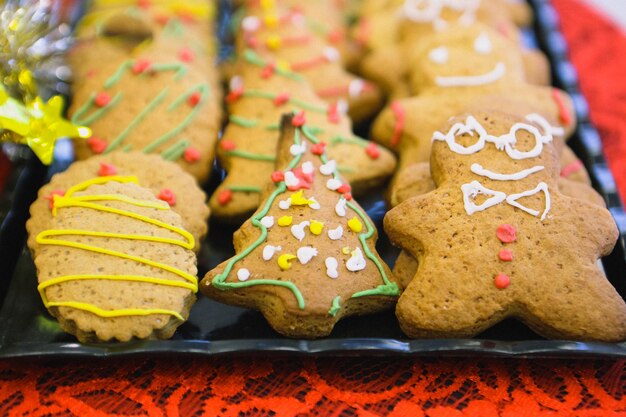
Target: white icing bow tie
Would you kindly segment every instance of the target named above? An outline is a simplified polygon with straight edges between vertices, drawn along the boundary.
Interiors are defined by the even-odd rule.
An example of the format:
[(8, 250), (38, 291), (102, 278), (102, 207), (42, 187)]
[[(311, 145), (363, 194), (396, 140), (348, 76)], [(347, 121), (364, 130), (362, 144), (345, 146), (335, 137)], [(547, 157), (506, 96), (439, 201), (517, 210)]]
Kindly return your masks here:
[[(520, 209), (527, 213), (544, 220), (551, 207), (550, 193), (546, 182), (539, 182), (534, 189), (524, 191), (520, 193), (512, 194), (508, 195), (503, 192), (487, 188), (475, 179), (474, 181), (462, 185), (461, 188), (463, 194), (464, 208), (469, 216), (476, 212), (485, 210), (503, 202)], [(545, 196), (545, 204), (542, 212), (527, 207), (519, 203), (518, 199), (534, 195), (542, 191)], [(491, 196), (481, 204), (478, 205), (473, 202), (473, 199), (480, 194)]]

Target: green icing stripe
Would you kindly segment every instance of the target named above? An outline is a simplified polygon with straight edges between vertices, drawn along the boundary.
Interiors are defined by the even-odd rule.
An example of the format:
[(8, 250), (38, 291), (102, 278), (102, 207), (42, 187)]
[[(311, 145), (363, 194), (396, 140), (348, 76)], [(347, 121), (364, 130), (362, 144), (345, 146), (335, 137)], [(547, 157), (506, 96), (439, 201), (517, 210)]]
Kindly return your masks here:
[(168, 36), (181, 36), (184, 32), (184, 26), (179, 19), (174, 17), (170, 17), (167, 22), (163, 29), (163, 33)]
[[(255, 249), (261, 245), (267, 239), (267, 228), (261, 224), (260, 220), (267, 214), (277, 196), (283, 193), (287, 188), (284, 181), (278, 184), (276, 190), (272, 193), (259, 213), (251, 218), (251, 223), (261, 230), (261, 234), (257, 240), (250, 246), (230, 260), (222, 273), (215, 276), (212, 281), (212, 285), (221, 290), (226, 290), (257, 285), (273, 285), (285, 287), (292, 291), (298, 303), (299, 309), (304, 309), (305, 305), (305, 301), (300, 291), (294, 283), (270, 279), (253, 280), (241, 282), (225, 282), (228, 276), (236, 263), (250, 254)], [(302, 156), (301, 154), (293, 158), (287, 169), (292, 169), (298, 164)], [(296, 129), (295, 143), (299, 145), (301, 143), (298, 132)]]
[(169, 93), (169, 89), (165, 88), (140, 112), (118, 136), (118, 137), (111, 142), (107, 148), (104, 153), (106, 154), (110, 152), (119, 146), (123, 140), (127, 137), (136, 126), (140, 124), (145, 117), (150, 113), (166, 98)]
[[(150, 66), (150, 70), (158, 72), (171, 71), (175, 71), (175, 74), (173, 78), (176, 81), (181, 79), (187, 72), (187, 66), (183, 64), (179, 63), (169, 63), (167, 64), (153, 64)], [(150, 72), (146, 71), (139, 75), (144, 76)]]
[(326, 113), (327, 109), (324, 107), (317, 106), (303, 101), (295, 98), (290, 98), (290, 103), (294, 103), (293, 104), (298, 106), (305, 110), (319, 113), (324, 114)]
[(328, 312), (328, 314), (334, 317), (336, 316), (340, 309), (340, 302), (341, 298), (340, 296), (336, 296), (333, 300), (331, 306), (331, 307)]
[(242, 127), (250, 128), (258, 125), (259, 121), (254, 119), (250, 119), (235, 115), (230, 115), (229, 117), (229, 121)]
[(120, 81), (126, 70), (134, 65), (134, 60), (127, 60), (121, 64), (113, 75), (105, 81), (104, 86), (105, 89), (109, 89), (115, 85)]
[(369, 142), (363, 139), (357, 137), (347, 138), (339, 136), (337, 136), (330, 140), (332, 146), (340, 143), (353, 144), (363, 147), (366, 147), (369, 143)]
[[(147, 153), (151, 152), (174, 137), (182, 132), (194, 119), (198, 114), (206, 101), (208, 95), (209, 87), (205, 84), (198, 84), (191, 89), (195, 89), (201, 93), (199, 101), (193, 108), (191, 112), (185, 117), (181, 123), (168, 132), (159, 137), (145, 147), (141, 152)], [(183, 93), (184, 97), (187, 93)], [(181, 98), (177, 98), (178, 101)]]
[(210, 90), (207, 84), (197, 84), (192, 87), (183, 93), (174, 101), (168, 106), (168, 111), (172, 111), (174, 110), (183, 103), (187, 101), (192, 94), (196, 92), (196, 91), (210, 93)]
[(261, 187), (255, 186), (249, 186), (241, 185), (239, 186), (230, 186), (226, 188), (230, 190), (237, 192), (255, 192), (259, 193), (262, 191)]
[[(243, 53), (244, 59), (250, 63), (257, 66), (264, 67), (267, 65), (267, 62), (250, 49), (246, 49)], [(279, 67), (275, 67), (275, 73), (288, 78), (298, 81), (303, 81), (304, 77), (294, 72), (282, 69)]]
[(266, 125), (265, 128), (267, 130), (279, 130), (280, 128), (280, 124), (268, 124), (270, 125)]
[(277, 94), (272, 93), (260, 90), (257, 90), (252, 89), (248, 90), (245, 90), (243, 94), (244, 96), (249, 97), (263, 98), (272, 100), (276, 98)]
[(274, 162), (276, 159), (275, 155), (266, 155), (238, 150), (231, 150), (233, 151), (228, 151), (223, 154), (233, 157), (237, 157), (254, 160), (263, 161)]
[(111, 109), (117, 105), (123, 96), (123, 92), (119, 92), (112, 97), (110, 101), (107, 105), (102, 107), (95, 111), (91, 115), (84, 117), (86, 118), (81, 118), (88, 110), (93, 104), (95, 100), (96, 93), (92, 93), (89, 99), (80, 107), (72, 118), (73, 123), (88, 126), (100, 118)]
[(161, 151), (161, 155), (164, 159), (172, 161), (176, 160), (183, 155), (185, 150), (190, 144), (188, 140), (182, 139), (173, 145), (162, 152)]

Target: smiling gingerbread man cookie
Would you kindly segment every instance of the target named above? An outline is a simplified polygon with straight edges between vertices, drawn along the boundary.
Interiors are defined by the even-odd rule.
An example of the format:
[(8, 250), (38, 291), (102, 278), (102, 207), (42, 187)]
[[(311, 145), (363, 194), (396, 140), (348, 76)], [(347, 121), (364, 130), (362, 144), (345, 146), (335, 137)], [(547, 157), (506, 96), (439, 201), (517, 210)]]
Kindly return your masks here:
[(558, 189), (559, 165), (552, 138), (526, 119), (497, 112), (478, 112), (452, 119), (447, 130), (433, 134), (432, 170), (437, 189), (427, 194), (405, 201), (387, 214), (384, 221), (385, 229), (393, 243), (410, 252), (419, 262), (418, 270), (398, 302), (396, 314), (404, 332), (411, 337), (466, 337), (475, 335), (507, 317), (517, 317), (542, 336), (580, 340), (618, 341), (626, 338), (626, 304), (596, 265), (597, 259), (611, 252), (618, 235), (616, 226), (607, 209), (562, 195)]

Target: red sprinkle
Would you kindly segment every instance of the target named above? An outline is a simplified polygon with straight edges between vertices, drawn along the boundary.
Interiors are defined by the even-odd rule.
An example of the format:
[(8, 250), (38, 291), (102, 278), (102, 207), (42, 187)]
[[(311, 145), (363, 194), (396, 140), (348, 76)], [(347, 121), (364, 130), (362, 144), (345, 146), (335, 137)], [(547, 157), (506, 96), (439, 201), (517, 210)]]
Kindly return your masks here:
[(198, 105), (201, 99), (201, 93), (199, 92), (195, 92), (188, 96), (187, 100), (187, 104), (192, 107), (194, 107)]
[(395, 123), (392, 137), (391, 138), (391, 145), (397, 146), (400, 141), (404, 129), (405, 121), (405, 109), (401, 105), (399, 101), (395, 101), (390, 104), (390, 108), (393, 113), (395, 117)]
[(236, 148), (236, 144), (230, 140), (224, 139), (220, 141), (220, 146), (222, 150), (227, 151), (231, 151), (235, 149)]
[(238, 87), (230, 91), (226, 97), (226, 102), (230, 104), (235, 102), (244, 95), (244, 88), (242, 87)]
[(178, 55), (180, 60), (188, 63), (193, 62), (195, 58), (195, 54), (194, 53), (191, 49), (187, 48), (181, 48), (179, 51)]
[(351, 190), (350, 184), (344, 183), (336, 190), (338, 193), (345, 194), (350, 192)]
[(496, 234), (499, 240), (504, 243), (510, 243), (516, 241), (516, 232), (515, 228), (511, 225), (507, 224), (502, 224), (496, 229)]
[(274, 74), (275, 70), (275, 64), (273, 63), (269, 63), (264, 67), (262, 68), (261, 72), (261, 76), (263, 79), (267, 79), (271, 77)]
[(152, 5), (150, 0), (137, 0), (137, 6), (143, 9), (147, 9), (148, 8)]
[(44, 197), (45, 199), (49, 200), (49, 208), (51, 211), (54, 207), (54, 197), (55, 195), (61, 197), (65, 195), (65, 191), (63, 190), (53, 190), (49, 195)]
[(501, 261), (509, 262), (513, 260), (513, 254), (511, 250), (505, 249), (501, 249), (499, 252), (498, 256)]
[(99, 154), (103, 153), (106, 149), (108, 145), (108, 143), (102, 139), (98, 138), (99, 137), (92, 136), (92, 137), (86, 140), (86, 143), (94, 153)]
[(581, 160), (577, 160), (563, 167), (562, 168), (560, 174), (561, 177), (569, 177), (570, 175), (579, 171), (584, 167), (583, 163)]
[(370, 142), (365, 148), (365, 151), (370, 158), (375, 160), (379, 158), (381, 153), (379, 148), (374, 142)]
[(499, 273), (494, 279), (494, 283), (497, 289), (506, 289), (510, 284), (510, 278), (507, 274)]
[(338, 108), (338, 104), (339, 103), (335, 102), (328, 105), (327, 112), (327, 118), (330, 123), (337, 124), (340, 122), (340, 116)]
[(275, 171), (271, 174), (271, 178), (274, 183), (280, 182), (284, 180), (284, 173), (281, 171)]
[(316, 144), (315, 144), (311, 147), (311, 151), (314, 155), (318, 155), (318, 156), (323, 154), (325, 149), (326, 143), (322, 141)]
[(139, 59), (137, 60), (136, 60), (132, 67), (132, 72), (137, 75), (145, 72), (149, 70), (151, 66), (151, 62), (149, 60), (145, 59)]
[(552, 97), (557, 105), (559, 113), (559, 118), (561, 122), (565, 125), (570, 125), (572, 122), (572, 117), (569, 110), (566, 106), (562, 96), (560, 90), (556, 89), (552, 89)]
[(118, 172), (117, 168), (113, 165), (108, 163), (102, 162), (101, 161), (100, 166), (100, 167), (98, 171), (98, 175), (101, 176), (107, 176), (116, 175)]
[(344, 35), (342, 29), (341, 31), (341, 27), (336, 29), (329, 32), (328, 33), (326, 38), (328, 42), (332, 44), (336, 44), (340, 43), (343, 39)]
[(273, 99), (273, 103), (277, 106), (281, 106), (285, 104), (289, 101), (290, 97), (288, 93), (280, 93)]
[(166, 188), (161, 190), (161, 191), (157, 196), (157, 198), (166, 202), (171, 206), (174, 206), (176, 203), (176, 198), (174, 192), (171, 190)]
[(300, 127), (304, 125), (306, 121), (305, 114), (305, 112), (304, 111), (300, 111), (299, 113), (295, 115), (292, 119), (292, 125), (295, 127)]
[(352, 194), (348, 192), (343, 194), (343, 197), (348, 201), (352, 200)]
[(189, 148), (186, 148), (183, 154), (183, 157), (187, 162), (192, 163), (198, 161), (200, 158), (200, 153), (197, 149), (192, 147), (187, 147)]
[(247, 46), (253, 49), (255, 49), (258, 47), (259, 43), (258, 39), (256, 37), (252, 36), (250, 36), (250, 37), (246, 39)]
[(227, 189), (222, 191), (221, 191), (217, 197), (218, 203), (223, 206), (227, 204), (231, 201), (233, 196), (233, 192), (231, 190)]
[(169, 22), (170, 17), (166, 15), (162, 14), (163, 15), (159, 15), (155, 16), (155, 20), (159, 25), (164, 26)]
[(94, 100), (95, 105), (99, 107), (103, 107), (109, 104), (111, 97), (108, 93), (104, 92), (99, 92), (96, 96)]

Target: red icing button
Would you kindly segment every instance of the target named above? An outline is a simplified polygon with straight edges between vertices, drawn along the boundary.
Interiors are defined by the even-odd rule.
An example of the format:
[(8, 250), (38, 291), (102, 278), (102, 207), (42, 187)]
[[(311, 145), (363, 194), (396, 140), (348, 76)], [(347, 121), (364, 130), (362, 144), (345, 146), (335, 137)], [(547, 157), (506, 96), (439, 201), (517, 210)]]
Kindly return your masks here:
[(145, 72), (149, 70), (151, 66), (151, 62), (149, 60), (145, 59), (139, 59), (137, 60), (136, 60), (132, 67), (132, 72), (137, 75)]
[(271, 77), (274, 74), (275, 70), (275, 65), (272, 63), (270, 63), (263, 67), (261, 71), (261, 76), (263, 79), (267, 79)]
[(192, 163), (198, 161), (200, 158), (200, 153), (197, 149), (192, 147), (187, 147), (189, 148), (186, 148), (183, 154), (183, 157), (187, 162)]
[(176, 199), (175, 195), (172, 190), (166, 188), (166, 189), (161, 190), (161, 191), (157, 196), (157, 198), (166, 202), (171, 206), (175, 205), (176, 203)]
[(201, 93), (199, 92), (193, 92), (187, 99), (187, 104), (192, 107), (195, 107), (200, 102), (201, 98)]
[(276, 183), (284, 180), (284, 173), (281, 171), (274, 171), (271, 175), (271, 177), (272, 181)]
[(147, 9), (148, 8), (151, 6), (151, 0), (137, 0), (137, 6), (143, 9)]
[(336, 124), (340, 122), (340, 115), (338, 109), (338, 105), (336, 102), (329, 105), (328, 104), (327, 114), (327, 118), (330, 123)]
[(102, 92), (97, 94), (94, 100), (95, 105), (99, 107), (103, 107), (109, 104), (111, 97), (108, 93), (104, 92)]
[(288, 93), (280, 93), (282, 94), (278, 94), (273, 100), (273, 103), (277, 106), (281, 106), (285, 104), (289, 101), (290, 97)]
[(44, 197), (45, 199), (49, 200), (49, 208), (51, 211), (54, 207), (54, 197), (55, 195), (59, 196), (63, 196), (65, 195), (65, 191), (63, 190), (53, 190), (49, 195)]
[(108, 143), (102, 139), (92, 136), (92, 137), (86, 140), (86, 143), (94, 153), (99, 154), (100, 154), (105, 151), (108, 145)]
[(503, 289), (507, 288), (510, 284), (510, 278), (507, 274), (499, 273), (494, 279), (494, 283), (497, 289)]
[(336, 29), (331, 31), (327, 33), (327, 39), (329, 43), (336, 44), (342, 41), (343, 39), (343, 31), (340, 29)]
[(226, 102), (229, 103), (233, 103), (243, 96), (244, 92), (244, 91), (243, 87), (239, 87), (230, 91), (226, 97)]
[(349, 184), (345, 183), (341, 185), (336, 191), (342, 194), (349, 193), (351, 190), (351, 188)]
[(350, 192), (347, 192), (343, 194), (343, 197), (348, 201), (352, 200), (352, 196)]
[(219, 193), (217, 197), (218, 203), (223, 206), (227, 204), (232, 200), (233, 192), (230, 190), (226, 189)]
[(313, 145), (311, 148), (311, 152), (316, 155), (321, 155), (323, 154), (325, 149), (326, 143), (323, 141)]
[(259, 43), (258, 39), (255, 37), (252, 36), (247, 39), (246, 40), (247, 46), (253, 49), (255, 49), (258, 47)]
[(398, 145), (402, 136), (404, 128), (406, 115), (405, 110), (402, 106), (399, 101), (395, 101), (390, 104), (390, 108), (395, 118), (394, 130), (391, 139), (391, 144), (394, 146)]
[(371, 142), (366, 146), (365, 151), (370, 158), (375, 160), (379, 158), (381, 153), (379, 147), (373, 142)]
[(102, 162), (98, 171), (98, 175), (101, 176), (107, 176), (116, 175), (118, 171), (117, 172), (117, 168), (113, 165), (108, 163)]
[(191, 49), (187, 48), (181, 48), (179, 51), (178, 55), (180, 60), (188, 63), (193, 62), (195, 58), (195, 54), (194, 53)]
[(305, 112), (304, 111), (300, 111), (299, 113), (295, 115), (292, 119), (292, 125), (295, 127), (300, 127), (304, 125), (306, 121), (305, 114)]
[(515, 228), (511, 225), (507, 224), (501, 224), (497, 229), (496, 234), (499, 240), (504, 243), (510, 243), (516, 241), (516, 232)]
[(166, 15), (163, 14), (155, 16), (155, 20), (159, 25), (164, 26), (169, 22), (170, 17)]
[(230, 140), (227, 140), (225, 139), (220, 141), (220, 147), (225, 151), (231, 151), (235, 149), (236, 148), (236, 144)]
[(500, 249), (498, 256), (501, 261), (503, 261), (508, 262), (513, 260), (513, 254), (511, 250), (506, 249), (502, 249), (501, 251)]

